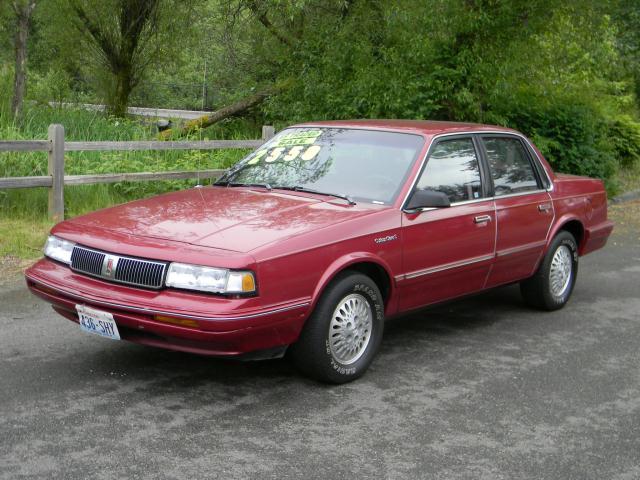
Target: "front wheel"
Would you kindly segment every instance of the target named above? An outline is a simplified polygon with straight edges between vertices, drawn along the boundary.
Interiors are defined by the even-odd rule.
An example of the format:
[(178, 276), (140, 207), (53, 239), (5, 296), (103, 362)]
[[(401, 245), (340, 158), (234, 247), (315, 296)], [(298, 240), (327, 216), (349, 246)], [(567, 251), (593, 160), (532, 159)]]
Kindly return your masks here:
[(290, 348), (294, 363), (303, 373), (321, 381), (338, 384), (351, 381), (361, 376), (367, 370), (378, 350), (381, 342), (384, 324), (384, 303), (378, 287), (368, 276), (354, 272), (346, 272), (337, 277), (329, 286), (320, 299), (313, 313), (307, 321), (298, 341)]
[(568, 301), (572, 293), (575, 284), (578, 268), (578, 253), (577, 244), (573, 235), (566, 231), (560, 231), (553, 240), (537, 272), (530, 278), (520, 283), (521, 292), (526, 302), (534, 307), (546, 310), (556, 310), (562, 308)]

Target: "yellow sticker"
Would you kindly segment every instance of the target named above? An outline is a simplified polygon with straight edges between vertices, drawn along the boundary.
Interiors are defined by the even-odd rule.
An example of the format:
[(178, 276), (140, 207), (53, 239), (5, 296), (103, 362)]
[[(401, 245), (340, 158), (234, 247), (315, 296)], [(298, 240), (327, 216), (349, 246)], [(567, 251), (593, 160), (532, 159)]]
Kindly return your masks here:
[(281, 147), (277, 148), (275, 148), (271, 151), (270, 155), (264, 160), (268, 163), (271, 163), (277, 160), (280, 156), (285, 150), (285, 148)]
[(257, 151), (252, 159), (247, 162), (248, 165), (253, 165), (257, 164), (260, 160), (268, 151), (267, 149), (264, 149)]
[(317, 145), (312, 145), (302, 154), (301, 159), (307, 161), (311, 160), (315, 157), (317, 156), (321, 149), (321, 146)]
[(322, 133), (322, 130), (307, 130), (303, 131), (295, 132), (284, 134), (277, 139), (276, 146), (280, 146), (284, 147), (300, 145), (309, 145), (313, 144)]
[(293, 146), (289, 151), (284, 157), (283, 160), (288, 162), (294, 160), (302, 151), (303, 147), (301, 146)]

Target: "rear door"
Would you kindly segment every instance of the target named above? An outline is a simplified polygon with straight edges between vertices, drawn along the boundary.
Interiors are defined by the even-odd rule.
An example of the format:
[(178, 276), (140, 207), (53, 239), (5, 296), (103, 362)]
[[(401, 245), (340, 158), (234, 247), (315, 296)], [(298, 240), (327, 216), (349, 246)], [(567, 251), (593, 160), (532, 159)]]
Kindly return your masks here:
[(496, 258), (486, 286), (491, 287), (523, 279), (533, 274), (538, 262), (542, 255), (550, 227), (554, 217), (553, 204), (547, 190), (548, 182), (531, 151), (520, 137), (512, 135), (492, 135), (480, 135), (483, 156), (489, 168), (496, 208), (497, 237), (496, 244)]
[(451, 203), (450, 207), (413, 212), (402, 211), (403, 239), (403, 274), (397, 278), (400, 295), (400, 309), (404, 311), (483, 289), (494, 256), (495, 236), (495, 209), (493, 199), (488, 197), (487, 173), (483, 169), (480, 159), (477, 142), (471, 135), (441, 137), (433, 142), (426, 162), (414, 188), (435, 190), (446, 193)]

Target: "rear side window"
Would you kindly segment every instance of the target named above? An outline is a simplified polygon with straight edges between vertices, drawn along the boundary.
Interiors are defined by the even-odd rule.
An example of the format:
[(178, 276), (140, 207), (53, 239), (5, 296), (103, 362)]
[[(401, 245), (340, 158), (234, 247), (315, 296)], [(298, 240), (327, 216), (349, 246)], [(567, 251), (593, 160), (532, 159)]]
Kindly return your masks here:
[(428, 189), (446, 193), (451, 203), (478, 199), (482, 197), (482, 185), (478, 161), (473, 142), (470, 138), (440, 141), (434, 148), (428, 159), (426, 167), (417, 184), (417, 189)]
[(514, 138), (498, 137), (491, 138), (483, 137), (483, 141), (494, 185), (494, 195), (498, 196), (535, 190), (541, 188), (539, 184), (528, 155), (520, 141)]

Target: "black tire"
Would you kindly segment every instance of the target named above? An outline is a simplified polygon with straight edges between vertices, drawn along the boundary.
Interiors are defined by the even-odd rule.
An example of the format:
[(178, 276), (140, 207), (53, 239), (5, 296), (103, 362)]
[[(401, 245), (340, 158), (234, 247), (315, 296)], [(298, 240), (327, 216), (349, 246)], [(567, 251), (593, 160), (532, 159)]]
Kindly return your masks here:
[[(558, 233), (551, 242), (550, 246), (537, 271), (532, 277), (520, 283), (520, 289), (526, 303), (536, 308), (549, 311), (557, 310), (563, 307), (568, 301), (574, 289), (578, 271), (578, 249), (576, 240), (571, 233), (563, 230)], [(570, 256), (570, 269), (568, 283), (561, 282), (561, 286), (554, 287), (551, 275), (552, 267), (555, 255), (562, 256), (564, 249), (568, 249)]]
[[(383, 334), (384, 322), (384, 303), (377, 285), (368, 277), (357, 272), (347, 271), (337, 276), (323, 293), (314, 311), (307, 321), (297, 342), (291, 346), (291, 357), (296, 367), (306, 375), (322, 382), (341, 384), (357, 379), (365, 373), (379, 349)], [(342, 328), (335, 324), (334, 315), (339, 305), (348, 300), (357, 302), (357, 306), (368, 315), (363, 316), (371, 319), (368, 340), (362, 340), (362, 348), (356, 349), (360, 354), (354, 354), (354, 359), (344, 364), (338, 352), (334, 352), (337, 332), (330, 336), (330, 328)], [(361, 339), (365, 338), (366, 334), (352, 336)], [(346, 322), (339, 313), (335, 318)], [(363, 321), (358, 325), (363, 325), (368, 322)], [(368, 330), (363, 327), (362, 333)], [(347, 330), (344, 326), (341, 332)]]

